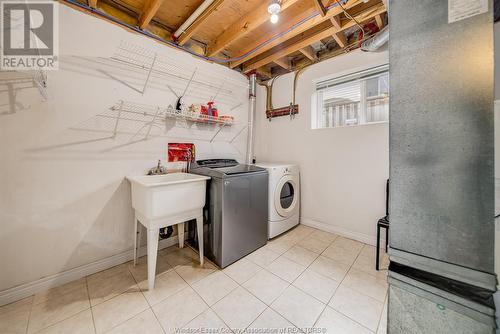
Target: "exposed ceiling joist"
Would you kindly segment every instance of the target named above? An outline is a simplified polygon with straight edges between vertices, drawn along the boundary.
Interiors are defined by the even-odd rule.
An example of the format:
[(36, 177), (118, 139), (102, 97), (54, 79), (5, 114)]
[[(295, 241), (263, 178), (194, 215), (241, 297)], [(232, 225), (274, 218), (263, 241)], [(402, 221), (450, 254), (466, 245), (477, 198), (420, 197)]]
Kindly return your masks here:
[(314, 3), (316, 7), (321, 16), (325, 16), (327, 12), (326, 8), (325, 7), (322, 2), (322, 0), (312, 0)]
[[(351, 20), (343, 25), (340, 31), (334, 27), (325, 28), (320, 26), (305, 33), (303, 38), (296, 40), (292, 40), (287, 43), (281, 48), (272, 53), (272, 51), (246, 66), (243, 71), (246, 73), (250, 71), (264, 66), (277, 59), (281, 58), (299, 50), (321, 39), (331, 36), (357, 24)], [(353, 17), (359, 22), (363, 22), (372, 19), (377, 15), (384, 13), (386, 10), (385, 6), (381, 3), (377, 4), (379, 5), (373, 6)]]
[[(208, 44), (207, 56), (213, 56), (215, 55), (232, 42), (246, 35), (260, 26), (269, 20), (269, 15), (267, 11), (269, 3), (264, 1), (263, 3), (253, 10), (240, 18), (237, 22), (229, 27), (218, 36), (217, 36), (215, 40)], [(300, 0), (287, 0), (282, 2), (281, 9), (283, 11)]]
[(97, 1), (99, 0), (88, 0), (88, 5), (92, 8), (96, 9), (97, 7)]
[(309, 45), (300, 49), (299, 51), (308, 58), (313, 61), (317, 61), (318, 59), (318, 58), (314, 49)]
[(338, 29), (342, 28), (341, 27), (341, 20), (339, 15), (333, 17), (331, 17), (330, 20), (333, 26), (337, 28)]
[[(255, 57), (290, 39), (301, 34), (319, 24), (343, 12), (343, 8), (338, 7), (331, 8), (324, 17), (320, 16), (317, 16), (311, 19), (289, 32), (267, 44), (259, 49), (254, 53), (246, 56), (236, 61), (230, 63), (230, 67), (234, 68)], [(241, 51), (242, 55), (255, 48), (262, 43), (262, 40), (268, 40), (277, 34), (273, 31), (272, 35), (264, 36), (261, 40), (257, 40), (248, 46), (247, 49)], [(363, 0), (348, 0), (343, 6), (346, 10), (360, 4), (363, 3)]]
[(291, 70), (291, 60), (287, 57), (282, 57), (284, 58), (275, 59), (273, 62), (278, 65), (284, 69), (289, 70)]
[(178, 41), (178, 45), (184, 45), (202, 25), (210, 16), (225, 0), (214, 0), (188, 28), (179, 36)]
[(348, 43), (344, 33), (342, 32), (338, 32), (332, 35), (332, 36), (340, 47), (343, 48), (345, 48), (346, 47)]
[(335, 28), (328, 28), (323, 30), (318, 33), (315, 33), (295, 43), (289, 45), (254, 62), (246, 66), (243, 71), (246, 73), (256, 68), (258, 68), (272, 62), (276, 59), (286, 56), (308, 46), (318, 40), (332, 35), (333, 32), (335, 32)]
[(264, 67), (257, 69), (256, 72), (259, 75), (263, 77), (272, 78), (272, 74), (270, 70)]
[(378, 26), (380, 30), (381, 29), (383, 28), (385, 24), (384, 25), (384, 20), (382, 16), (383, 15), (377, 15), (375, 18), (377, 26)]
[[(239, 0), (209, 0), (200, 5), (203, 0), (172, 0), (171, 6), (166, 6), (164, 0), (119, 0), (124, 3), (135, 2), (135, 8), (144, 8), (138, 17), (137, 11), (131, 11), (113, 1), (87, 0), (89, 7), (98, 7), (103, 12), (117, 19), (119, 23), (137, 26), (159, 37), (159, 41), (173, 41), (172, 31), (177, 29), (175, 34), (180, 40), (180, 45), (189, 41), (207, 43), (195, 50), (199, 43), (190, 43), (191, 52), (201, 55), (231, 57), (238, 60), (228, 65), (233, 68), (239, 65), (243, 65), (240, 71), (247, 72), (253, 69), (267, 76), (283, 74), (320, 59), (344, 53), (351, 49), (347, 37), (344, 30), (355, 26), (355, 21), (364, 22), (366, 13), (372, 15), (371, 20), (380, 27), (387, 25), (385, 7), (381, 0), (342, 0), (343, 6), (336, 0), (313, 0), (281, 0), (283, 15), (279, 24), (275, 25), (270, 23), (267, 8), (270, 0), (247, 0), (243, 3)], [(322, 39), (332, 40), (332, 36), (336, 41), (332, 46), (319, 45)], [(318, 12), (318, 3), (328, 9), (323, 17)], [(90, 15), (100, 16), (98, 11), (89, 11)], [(375, 7), (380, 12), (372, 12)]]
[[(143, 11), (140, 16), (138, 25), (140, 29), (145, 29), (151, 21), (155, 15), (161, 5), (163, 1), (164, 0), (147, 0), (144, 7)], [(93, 0), (96, 1), (98, 0)]]

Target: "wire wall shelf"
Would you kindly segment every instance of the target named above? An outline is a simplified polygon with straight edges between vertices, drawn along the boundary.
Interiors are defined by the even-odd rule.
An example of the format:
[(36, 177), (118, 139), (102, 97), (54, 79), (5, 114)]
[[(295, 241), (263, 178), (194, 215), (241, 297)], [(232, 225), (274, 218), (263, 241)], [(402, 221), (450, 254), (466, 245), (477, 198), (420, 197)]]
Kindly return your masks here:
[(233, 125), (234, 121), (226, 116), (212, 116), (196, 113), (189, 110), (189, 107), (182, 110), (175, 110), (172, 106), (164, 107), (160, 107), (148, 105), (127, 101), (120, 101), (110, 108), (113, 110), (120, 111), (156, 117), (156, 121), (161, 121), (162, 118), (169, 118), (185, 120), (197, 123), (206, 124), (217, 124), (227, 126)]
[[(244, 119), (245, 100), (248, 95), (248, 84), (205, 65), (198, 65), (188, 60), (170, 57), (155, 50), (128, 43), (122, 41), (111, 57), (100, 57), (94, 58), (75, 56), (63, 57), (68, 70), (81, 71), (81, 68), (94, 70), (99, 78), (110, 79), (134, 91), (131, 96), (142, 95), (140, 103), (129, 100), (113, 100), (112, 105), (89, 118), (68, 128), (66, 141), (34, 148), (33, 152), (61, 149), (66, 149), (73, 146), (89, 145), (89, 150), (97, 149), (99, 153), (119, 150), (143, 142), (163, 138), (170, 140), (186, 140), (190, 141), (229, 144), (240, 153), (241, 138), (248, 128), (248, 123), (235, 123), (235, 118)], [(33, 88), (38, 88), (43, 97), (47, 97), (47, 74), (41, 70), (32, 74)], [(149, 104), (147, 99), (154, 88), (156, 101)], [(158, 102), (158, 91), (162, 91), (161, 99), (169, 102)], [(227, 110), (227, 115), (222, 115), (221, 110)]]
[(146, 129), (145, 140), (149, 137), (152, 128), (165, 126), (167, 120), (171, 120), (180, 121), (180, 127), (189, 127), (189, 124), (196, 124), (200, 126), (215, 126), (214, 132), (209, 141), (213, 142), (214, 140), (224, 127), (228, 127), (235, 124), (232, 118), (228, 116), (211, 116), (194, 112), (188, 107), (183, 107), (182, 110), (176, 110), (170, 105), (167, 107), (162, 107), (137, 103), (128, 101), (119, 101), (109, 109), (116, 112), (114, 128), (113, 133), (113, 137), (117, 134), (121, 120), (142, 122), (143, 126), (132, 136), (132, 139), (136, 137)]
[(225, 83), (223, 88), (218, 82), (212, 82), (206, 79), (214, 75), (207, 70), (197, 69), (196, 78), (191, 78), (193, 71), (192, 64), (184, 63), (140, 46), (135, 45), (127, 42), (122, 41), (110, 59), (115, 62), (137, 70), (144, 71), (145, 77), (141, 88), (139, 92), (144, 94), (153, 77), (169, 81), (184, 82), (192, 81), (195, 90), (199, 92), (205, 91), (209, 95), (213, 95), (209, 92), (217, 91), (219, 96), (224, 100), (233, 100), (234, 92), (229, 87), (240, 85), (237, 81), (227, 78), (223, 78)]

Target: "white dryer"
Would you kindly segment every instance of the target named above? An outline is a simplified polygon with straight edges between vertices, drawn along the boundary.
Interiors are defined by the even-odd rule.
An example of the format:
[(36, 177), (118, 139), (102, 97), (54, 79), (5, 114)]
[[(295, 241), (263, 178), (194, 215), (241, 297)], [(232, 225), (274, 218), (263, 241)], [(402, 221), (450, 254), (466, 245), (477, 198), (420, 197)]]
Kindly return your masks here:
[(269, 205), (268, 204), (269, 216), (268, 227), (269, 239), (273, 238), (299, 224), (300, 192), (300, 185), (299, 168), (295, 165), (279, 163), (256, 163), (257, 166), (267, 169), (269, 174), (269, 187), (268, 191)]

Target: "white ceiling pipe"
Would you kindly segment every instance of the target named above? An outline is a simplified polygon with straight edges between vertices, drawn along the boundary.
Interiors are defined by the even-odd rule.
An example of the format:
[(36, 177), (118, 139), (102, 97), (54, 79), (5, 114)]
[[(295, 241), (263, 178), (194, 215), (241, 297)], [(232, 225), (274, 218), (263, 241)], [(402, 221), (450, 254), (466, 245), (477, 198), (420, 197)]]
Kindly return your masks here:
[(213, 3), (214, 0), (205, 0), (190, 16), (175, 32), (174, 35), (177, 39), (201, 14)]

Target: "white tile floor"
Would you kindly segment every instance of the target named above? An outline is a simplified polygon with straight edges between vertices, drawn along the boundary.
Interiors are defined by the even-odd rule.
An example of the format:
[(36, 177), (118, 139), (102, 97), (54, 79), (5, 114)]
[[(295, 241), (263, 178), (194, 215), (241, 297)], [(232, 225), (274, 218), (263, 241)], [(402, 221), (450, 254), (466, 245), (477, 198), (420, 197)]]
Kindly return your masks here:
[[(386, 333), (387, 293), (386, 270), (375, 272), (375, 247), (301, 225), (227, 268), (220, 270), (209, 262), (203, 267), (198, 266), (197, 254), (191, 249), (173, 247), (159, 251), (155, 291), (147, 291), (146, 258), (141, 258), (137, 266), (126, 263), (8, 305), (0, 307), (0, 334), (63, 333), (147, 333), (170, 334), (179, 329), (188, 329), (180, 333), (190, 334), (203, 333), (197, 329), (219, 329), (219, 333), (224, 333), (257, 330), (261, 333), (278, 333), (277, 328), (325, 328), (328, 334), (341, 333)], [(386, 268), (389, 261), (383, 251), (382, 267)]]

